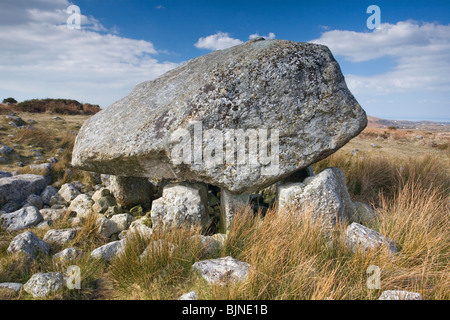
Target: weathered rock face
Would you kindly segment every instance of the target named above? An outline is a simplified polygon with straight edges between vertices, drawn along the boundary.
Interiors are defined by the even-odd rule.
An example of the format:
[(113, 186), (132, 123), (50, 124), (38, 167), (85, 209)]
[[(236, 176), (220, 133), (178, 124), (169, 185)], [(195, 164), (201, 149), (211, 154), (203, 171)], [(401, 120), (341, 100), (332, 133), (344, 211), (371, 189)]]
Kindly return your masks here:
[(8, 231), (16, 231), (24, 229), (35, 226), (43, 220), (42, 216), (37, 208), (32, 206), (28, 206), (18, 210), (11, 213), (7, 213), (0, 215), (0, 221), (5, 229)]
[(8, 253), (15, 253), (19, 252), (24, 253), (32, 259), (34, 259), (38, 253), (38, 252), (42, 252), (44, 254), (48, 254), (50, 250), (50, 245), (38, 238), (35, 234), (30, 231), (25, 231), (14, 238), (11, 242), (7, 250)]
[(40, 298), (44, 297), (63, 288), (65, 281), (65, 277), (62, 273), (54, 272), (47, 273), (37, 273), (33, 275), (23, 287), (26, 292), (30, 293), (33, 297)]
[(199, 262), (194, 263), (192, 267), (197, 270), (199, 270), (204, 279), (211, 283), (218, 283), (222, 285), (228, 282), (238, 281), (242, 281), (246, 280), (251, 268), (249, 264), (235, 259), (228, 255), (227, 257), (215, 259), (198, 261)]
[(222, 187), (234, 193), (246, 193), (256, 191), (330, 155), (363, 130), (367, 123), (366, 115), (348, 89), (338, 64), (327, 47), (321, 45), (278, 40), (252, 41), (196, 58), (152, 81), (141, 83), (127, 96), (98, 113), (84, 123), (77, 137), (73, 153), (72, 164), (81, 169), (121, 176), (145, 177), (200, 181)]
[(7, 203), (11, 201), (16, 203), (21, 204), (25, 201), (30, 194), (40, 194), (44, 189), (47, 185), (45, 177), (40, 175), (28, 174), (14, 176), (1, 178), (0, 181), (0, 207)]

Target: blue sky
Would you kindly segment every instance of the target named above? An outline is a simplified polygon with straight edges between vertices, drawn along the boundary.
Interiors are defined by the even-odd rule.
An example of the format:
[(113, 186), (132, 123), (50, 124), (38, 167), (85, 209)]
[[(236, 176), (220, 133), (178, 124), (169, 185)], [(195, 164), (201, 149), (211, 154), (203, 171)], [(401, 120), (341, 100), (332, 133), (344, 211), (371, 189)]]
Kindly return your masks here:
[[(264, 1), (196, 1), (78, 0), (0, 0), (0, 98), (12, 96), (20, 101), (33, 98), (72, 98), (84, 102), (95, 103), (105, 107), (129, 93), (140, 82), (152, 79), (192, 58), (245, 41), (255, 35), (295, 41), (320, 43), (328, 45), (339, 63), (351, 91), (369, 115), (394, 119), (440, 119), (450, 121), (450, 1)], [(71, 3), (81, 8), (81, 30), (69, 30), (65, 24), (69, 16), (65, 10)], [(366, 25), (368, 5), (377, 4), (381, 10), (381, 24), (379, 29), (369, 30)]]

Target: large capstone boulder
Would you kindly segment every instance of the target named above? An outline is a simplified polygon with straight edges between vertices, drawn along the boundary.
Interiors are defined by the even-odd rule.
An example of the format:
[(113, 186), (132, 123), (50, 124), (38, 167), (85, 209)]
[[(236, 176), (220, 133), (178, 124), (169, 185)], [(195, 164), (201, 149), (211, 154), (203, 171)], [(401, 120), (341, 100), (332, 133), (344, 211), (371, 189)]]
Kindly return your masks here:
[(0, 178), (0, 206), (3, 206), (7, 203), (14, 202), (18, 204), (23, 204), (30, 194), (40, 194), (44, 189), (47, 185), (46, 179), (44, 176), (31, 174), (24, 174), (8, 177)]
[(281, 40), (266, 40), (258, 39), (224, 50), (219, 50), (194, 59), (154, 80), (141, 83), (127, 96), (85, 121), (77, 137), (73, 151), (72, 164), (81, 169), (119, 176), (177, 179), (184, 181), (200, 181), (224, 188), (234, 193), (248, 193), (258, 190), (288, 176), (292, 173), (324, 158), (336, 151), (365, 128), (367, 121), (366, 114), (348, 89), (338, 64), (327, 47), (322, 45)]

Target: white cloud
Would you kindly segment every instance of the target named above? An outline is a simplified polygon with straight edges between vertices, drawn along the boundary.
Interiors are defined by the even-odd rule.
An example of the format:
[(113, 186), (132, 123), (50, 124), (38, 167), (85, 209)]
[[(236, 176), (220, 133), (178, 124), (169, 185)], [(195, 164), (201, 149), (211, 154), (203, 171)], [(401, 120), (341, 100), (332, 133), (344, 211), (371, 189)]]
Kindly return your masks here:
[(404, 21), (394, 24), (385, 23), (372, 32), (359, 32), (340, 30), (333, 30), (322, 33), (321, 38), (311, 41), (327, 45), (335, 56), (342, 56), (345, 60), (356, 63), (373, 60), (384, 57), (389, 57), (394, 59), (397, 65), (388, 71), (372, 76), (347, 74), (346, 78), (349, 88), (356, 93), (376, 93), (409, 92), (414, 93), (415, 90), (428, 91), (450, 91), (450, 25), (442, 25), (435, 23), (424, 23), (420, 24), (414, 21)]
[(266, 36), (260, 36), (258, 33), (252, 34), (249, 36), (250, 41), (251, 39), (255, 39), (261, 37), (262, 37), (266, 39), (275, 39), (276, 36), (275, 35), (273, 32), (271, 32)]
[(215, 34), (204, 37), (199, 38), (195, 46), (196, 47), (201, 49), (220, 50), (228, 48), (243, 43), (243, 41), (229, 37), (229, 33), (220, 32), (220, 31)]
[(20, 16), (20, 20), (9, 21), (0, 19), (0, 42), (2, 46), (0, 53), (0, 96), (12, 96), (19, 100), (50, 97), (72, 98), (80, 101), (100, 104), (103, 108), (130, 92), (134, 86), (143, 81), (153, 79), (178, 65), (170, 62), (161, 62), (154, 58), (159, 53), (151, 42), (126, 38), (114, 34), (115, 30), (108, 30), (94, 17), (82, 15), (81, 20), (82, 30), (69, 30), (65, 24), (69, 16), (65, 9), (71, 4), (66, 0), (49, 1), (45, 0), (6, 0), (8, 12), (1, 10), (0, 17), (16, 14)]

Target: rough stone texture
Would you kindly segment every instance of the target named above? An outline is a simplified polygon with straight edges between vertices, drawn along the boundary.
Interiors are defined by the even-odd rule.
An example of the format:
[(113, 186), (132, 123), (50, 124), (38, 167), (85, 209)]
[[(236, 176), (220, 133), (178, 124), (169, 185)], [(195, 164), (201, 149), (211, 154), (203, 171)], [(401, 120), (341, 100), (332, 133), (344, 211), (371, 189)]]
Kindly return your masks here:
[(86, 194), (80, 194), (74, 199), (73, 199), (68, 208), (69, 211), (74, 212), (76, 213), (77, 217), (81, 218), (85, 218), (92, 212), (92, 208), (94, 204), (94, 201)]
[(225, 189), (221, 188), (221, 197), (220, 201), (221, 207), (221, 218), (222, 228), (221, 226), (222, 231), (228, 230), (231, 225), (236, 211), (243, 208), (249, 204), (250, 196), (249, 194), (243, 194), (237, 195), (233, 194)]
[(44, 189), (47, 185), (46, 179), (44, 176), (31, 174), (24, 174), (8, 177), (0, 178), (0, 206), (2, 206), (8, 202), (11, 201), (21, 204), (25, 201), (30, 194), (40, 194)]
[(124, 213), (122, 214), (118, 214), (114, 215), (109, 219), (116, 224), (116, 227), (118, 231), (122, 231), (128, 229), (133, 221), (133, 216), (129, 215), (131, 214)]
[(69, 203), (73, 200), (79, 195), (82, 193), (71, 184), (69, 183), (65, 183), (67, 184), (63, 184), (58, 192), (58, 193), (65, 201)]
[(109, 207), (117, 206), (116, 200), (111, 196), (104, 196), (97, 199), (92, 207), (93, 210), (98, 213), (105, 213), (108, 211)]
[(23, 286), (21, 283), (10, 282), (6, 282), (4, 283), (0, 283), (0, 289), (6, 289), (14, 291), (15, 293), (19, 293)]
[(65, 277), (62, 273), (54, 272), (50, 272), (48, 273), (39, 273), (33, 274), (33, 276), (27, 281), (23, 287), (26, 292), (30, 293), (33, 297), (37, 298), (41, 298), (58, 291), (64, 287), (65, 281)]
[(108, 238), (112, 235), (121, 231), (115, 222), (101, 215), (100, 216), (96, 221), (96, 225), (98, 226), (98, 233)]
[(198, 224), (202, 226), (206, 226), (210, 220), (207, 211), (208, 204), (207, 201), (207, 188), (204, 184), (198, 183), (193, 184), (185, 183), (181, 184), (172, 184), (164, 186), (162, 197), (153, 201), (151, 213), (152, 225), (153, 227), (168, 226), (194, 225)]
[(387, 291), (383, 291), (378, 299), (379, 300), (424, 300), (421, 294), (420, 293), (404, 291), (400, 290), (385, 290)]
[(191, 291), (191, 292), (185, 294), (180, 297), (179, 300), (198, 300), (197, 293), (196, 295), (195, 291)]
[(57, 206), (65, 206), (65, 207), (69, 205), (69, 202), (64, 199), (59, 193), (57, 193), (50, 197), (49, 205), (52, 207)]
[(132, 222), (128, 230), (127, 234), (131, 234), (135, 233), (140, 235), (141, 237), (146, 238), (150, 238), (153, 232), (153, 231), (151, 227), (151, 219), (147, 217), (143, 217), (141, 218), (136, 220)]
[(75, 248), (67, 248), (53, 255), (53, 258), (57, 264), (68, 263), (72, 263), (83, 256), (83, 251), (79, 249)]
[(359, 249), (365, 252), (365, 251), (373, 249), (378, 249), (383, 246), (387, 248), (391, 253), (396, 253), (397, 251), (396, 243), (392, 240), (387, 237), (382, 235), (376, 231), (354, 222), (349, 226), (347, 227), (346, 234), (346, 243), (352, 250), (354, 252)]
[(114, 241), (97, 248), (92, 251), (91, 256), (92, 257), (96, 259), (102, 259), (106, 261), (111, 262), (114, 258), (122, 253), (124, 249), (125, 245), (125, 241), (123, 238), (122, 240)]
[(0, 178), (11, 177), (12, 175), (10, 172), (6, 171), (0, 171)]
[(28, 255), (31, 259), (35, 258), (38, 252), (42, 252), (44, 254), (48, 254), (50, 249), (50, 245), (38, 238), (35, 234), (30, 231), (26, 231), (13, 238), (6, 252), (13, 253), (24, 253)]
[(66, 229), (54, 229), (47, 231), (47, 232), (44, 237), (43, 240), (48, 243), (56, 243), (60, 245), (63, 245), (74, 239), (76, 235), (81, 229), (82, 228), (70, 228)]
[(149, 182), (148, 178), (136, 177), (128, 176), (130, 177), (122, 176), (106, 175), (102, 175), (102, 180), (114, 196), (116, 200), (118, 205), (126, 208), (130, 208), (136, 205), (143, 205), (148, 206), (152, 200), (153, 196), (153, 185)]
[(103, 187), (94, 192), (94, 194), (92, 196), (92, 200), (94, 201), (98, 201), (99, 199), (103, 197), (110, 196), (110, 190), (106, 188)]
[(206, 280), (210, 283), (226, 284), (227, 282), (234, 281), (244, 281), (247, 277), (251, 267), (249, 264), (235, 259), (229, 256), (222, 258), (199, 261), (193, 264), (192, 268), (199, 270), (204, 278)]
[(43, 202), (40, 196), (39, 196), (35, 194), (32, 194), (28, 196), (24, 205), (25, 206), (33, 206), (39, 208), (37, 209), (42, 209), (43, 207)]
[(0, 215), (0, 220), (4, 228), (8, 231), (16, 231), (25, 229), (36, 225), (43, 221), (43, 217), (42, 216), (37, 208), (32, 206), (28, 206), (18, 210), (11, 213), (7, 213)]
[(45, 208), (40, 210), (39, 211), (45, 221), (55, 221), (63, 218), (66, 212), (66, 208), (56, 209), (49, 208)]
[[(196, 58), (154, 80), (141, 83), (127, 96), (85, 121), (77, 137), (73, 151), (72, 164), (81, 169), (120, 176), (178, 179), (184, 181), (200, 181), (222, 187), (234, 193), (248, 193), (259, 190), (287, 176), (297, 170), (323, 159), (341, 147), (365, 128), (367, 121), (366, 114), (348, 89), (338, 64), (327, 47), (322, 45), (281, 40), (264, 40), (258, 39)], [(172, 134), (177, 130), (192, 130), (192, 120), (201, 122), (203, 132), (219, 133), (223, 138), (228, 129), (254, 130), (267, 129), (270, 136), (273, 130), (279, 130), (279, 163), (276, 170), (271, 170), (271, 162), (265, 162), (264, 155), (257, 155), (255, 165), (246, 160), (244, 164), (239, 164), (233, 159), (210, 166), (192, 161), (177, 163), (172, 157), (172, 151), (182, 143)], [(205, 136), (200, 142), (206, 155), (214, 141)], [(195, 153), (200, 148), (193, 148)]]
[(278, 205), (280, 209), (291, 206), (297, 207), (300, 211), (304, 209), (312, 211), (312, 217), (313, 221), (320, 220), (324, 229), (332, 229), (338, 221), (347, 221), (354, 215), (355, 209), (348, 192), (343, 171), (337, 168), (328, 168), (314, 176), (306, 178), (302, 183), (290, 183), (278, 186), (277, 194), (278, 200)]

